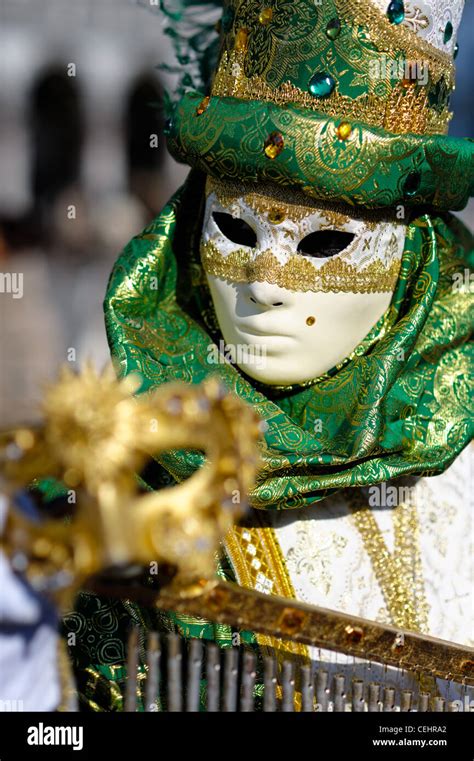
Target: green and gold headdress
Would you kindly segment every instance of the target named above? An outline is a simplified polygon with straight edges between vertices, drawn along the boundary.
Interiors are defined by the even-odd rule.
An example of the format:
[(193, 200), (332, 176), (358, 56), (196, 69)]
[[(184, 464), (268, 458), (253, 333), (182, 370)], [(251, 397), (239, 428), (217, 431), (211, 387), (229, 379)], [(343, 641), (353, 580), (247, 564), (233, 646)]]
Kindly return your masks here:
[[(455, 3), (440, 40), (418, 33), (415, 22), (408, 24), (402, 0), (381, 0), (225, 0), (214, 40), (202, 32), (188, 39), (188, 50), (205, 40), (209, 44), (199, 55), (201, 74), (206, 70), (202, 62), (218, 59), (217, 70), (200, 93), (188, 87), (168, 122), (168, 146), (175, 158), (218, 178), (248, 182), (270, 181), (302, 189), (307, 195), (317, 199), (380, 208), (405, 204), (443, 210), (463, 208), (474, 189), (474, 146), (470, 140), (447, 137), (450, 94), (454, 87), (454, 30), (459, 21), (462, 3)], [(174, 4), (183, 8), (204, 4), (182, 3)]]

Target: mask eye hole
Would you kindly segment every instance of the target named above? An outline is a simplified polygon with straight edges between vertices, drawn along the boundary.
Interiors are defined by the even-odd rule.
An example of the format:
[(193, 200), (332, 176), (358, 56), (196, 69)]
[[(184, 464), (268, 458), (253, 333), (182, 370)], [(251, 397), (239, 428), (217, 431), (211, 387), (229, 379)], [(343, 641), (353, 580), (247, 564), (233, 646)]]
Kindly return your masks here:
[(257, 237), (255, 231), (244, 220), (234, 217), (230, 214), (222, 212), (213, 212), (212, 216), (215, 222), (224, 236), (234, 243), (240, 245), (246, 246), (254, 248), (257, 244)]
[(341, 252), (351, 243), (355, 236), (354, 234), (336, 230), (324, 230), (311, 233), (304, 237), (299, 243), (297, 249), (298, 253), (319, 258), (325, 258), (333, 256)]

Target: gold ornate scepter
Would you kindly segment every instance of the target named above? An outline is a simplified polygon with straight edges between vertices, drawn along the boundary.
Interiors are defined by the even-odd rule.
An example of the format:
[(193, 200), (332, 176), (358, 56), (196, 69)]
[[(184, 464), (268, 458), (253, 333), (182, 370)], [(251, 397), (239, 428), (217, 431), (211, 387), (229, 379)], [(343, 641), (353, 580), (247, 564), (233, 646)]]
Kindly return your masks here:
[[(221, 538), (245, 509), (245, 496), (253, 482), (259, 459), (255, 443), (259, 434), (259, 420), (250, 407), (227, 393), (220, 383), (211, 379), (198, 388), (181, 383), (168, 384), (157, 391), (135, 398), (131, 395), (141, 383), (138, 378), (117, 382), (111, 369), (100, 376), (88, 365), (80, 376), (65, 369), (59, 381), (47, 390), (43, 403), (44, 424), (35, 428), (23, 428), (2, 433), (0, 440), (0, 463), (4, 480), (4, 490), (12, 496), (15, 491), (41, 479), (56, 478), (64, 487), (64, 491), (73, 508), (69, 522), (47, 519), (37, 525), (14, 506), (8, 517), (2, 545), (9, 555), (24, 553), (28, 560), (27, 574), (34, 583), (55, 571), (69, 572), (71, 583), (65, 584), (63, 606), (87, 579), (109, 568), (165, 563), (174, 568), (175, 583), (181, 585), (201, 577), (211, 577), (215, 569), (214, 557)], [(206, 462), (192, 477), (175, 487), (142, 494), (137, 475), (153, 455), (180, 448), (199, 450), (206, 453)]]

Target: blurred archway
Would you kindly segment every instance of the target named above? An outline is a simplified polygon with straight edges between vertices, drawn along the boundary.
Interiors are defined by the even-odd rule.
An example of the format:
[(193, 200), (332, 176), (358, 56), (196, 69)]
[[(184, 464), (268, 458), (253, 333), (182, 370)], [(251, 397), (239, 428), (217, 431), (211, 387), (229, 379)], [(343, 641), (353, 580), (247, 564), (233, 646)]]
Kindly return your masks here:
[(33, 216), (38, 220), (42, 230), (48, 230), (54, 205), (59, 196), (67, 190), (80, 184), (81, 155), (84, 139), (84, 119), (79, 87), (75, 76), (69, 76), (65, 66), (60, 64), (50, 66), (41, 73), (33, 84), (29, 101), (29, 114), (31, 159), (30, 176)]
[(131, 193), (139, 198), (151, 215), (156, 214), (161, 208), (163, 200), (159, 185), (159, 172), (164, 163), (165, 157), (163, 137), (162, 90), (156, 77), (147, 71), (138, 75), (129, 88), (125, 106), (125, 147), (128, 188)]

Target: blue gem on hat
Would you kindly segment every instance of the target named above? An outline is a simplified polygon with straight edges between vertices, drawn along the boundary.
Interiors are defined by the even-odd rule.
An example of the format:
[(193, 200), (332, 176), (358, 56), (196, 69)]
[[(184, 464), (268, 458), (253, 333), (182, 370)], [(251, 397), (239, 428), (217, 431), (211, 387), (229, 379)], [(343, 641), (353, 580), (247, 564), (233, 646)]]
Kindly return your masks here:
[(387, 11), (387, 16), (390, 22), (397, 25), (401, 23), (404, 19), (405, 15), (405, 9), (403, 0), (392, 0), (388, 6)]
[(336, 83), (332, 76), (325, 72), (318, 72), (313, 75), (309, 81), (308, 87), (309, 91), (314, 97), (322, 99), (326, 98), (333, 92)]

